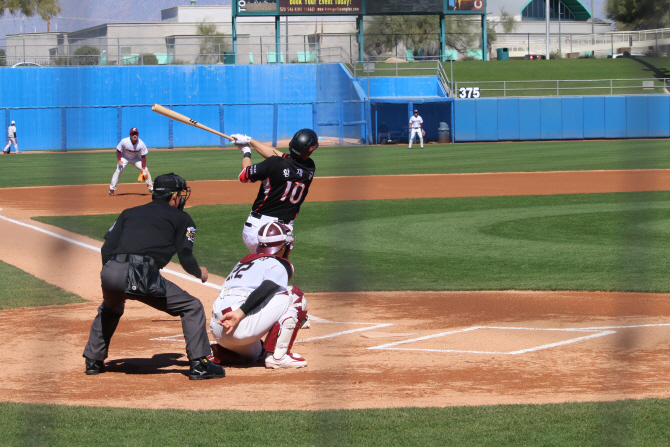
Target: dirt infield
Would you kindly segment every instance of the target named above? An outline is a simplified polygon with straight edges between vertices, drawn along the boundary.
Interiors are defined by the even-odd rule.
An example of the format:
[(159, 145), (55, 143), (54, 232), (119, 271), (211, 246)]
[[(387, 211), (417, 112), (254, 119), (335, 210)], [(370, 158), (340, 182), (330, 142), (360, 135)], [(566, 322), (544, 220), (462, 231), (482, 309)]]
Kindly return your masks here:
[[(99, 299), (100, 242), (30, 220), (29, 216), (110, 213), (148, 201), (144, 185), (123, 185), (117, 197), (106, 197), (106, 186), (1, 189), (0, 201), (0, 259), (86, 299), (87, 303), (0, 311), (3, 367), (0, 371), (0, 399), (4, 401), (152, 408), (261, 410), (473, 405), (613, 400), (623, 398), (669, 397), (670, 390), (666, 364), (670, 348), (670, 296), (662, 294), (509, 291), (495, 292), (431, 292), (325, 293), (307, 295), (312, 328), (300, 332), (294, 350), (308, 358), (308, 368), (294, 371), (272, 371), (259, 367), (228, 367), (226, 379), (190, 382), (179, 320), (135, 302), (129, 302), (111, 346), (107, 373), (97, 376), (84, 376), (82, 352)], [(334, 200), (402, 198), (461, 196), (670, 190), (670, 171), (655, 171), (540, 173), (421, 176), (386, 176), (362, 178), (316, 178), (309, 200)], [(257, 187), (224, 182), (190, 182), (194, 191), (191, 204), (216, 203), (250, 203)], [(209, 315), (219, 289), (167, 273), (166, 277), (200, 297)], [(211, 284), (221, 285), (224, 279), (212, 275)], [(169, 271), (184, 272), (178, 265), (169, 264)]]

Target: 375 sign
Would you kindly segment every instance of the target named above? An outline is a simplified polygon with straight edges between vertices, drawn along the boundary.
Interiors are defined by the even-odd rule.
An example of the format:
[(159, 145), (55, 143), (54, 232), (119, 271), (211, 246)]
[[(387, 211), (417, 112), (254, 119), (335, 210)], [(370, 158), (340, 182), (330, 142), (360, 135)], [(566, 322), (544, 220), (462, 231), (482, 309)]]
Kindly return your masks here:
[(465, 98), (478, 98), (481, 96), (479, 87), (462, 87), (458, 89), (459, 97), (460, 98), (464, 99)]

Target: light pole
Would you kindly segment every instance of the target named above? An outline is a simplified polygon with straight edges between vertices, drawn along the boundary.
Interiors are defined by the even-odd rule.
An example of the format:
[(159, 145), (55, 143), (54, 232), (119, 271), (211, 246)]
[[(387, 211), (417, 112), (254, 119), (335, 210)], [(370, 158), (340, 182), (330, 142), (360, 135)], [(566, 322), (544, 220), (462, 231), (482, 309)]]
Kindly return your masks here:
[(546, 59), (549, 60), (550, 58), (550, 0), (545, 0), (546, 6), (546, 12), (545, 10), (546, 16)]

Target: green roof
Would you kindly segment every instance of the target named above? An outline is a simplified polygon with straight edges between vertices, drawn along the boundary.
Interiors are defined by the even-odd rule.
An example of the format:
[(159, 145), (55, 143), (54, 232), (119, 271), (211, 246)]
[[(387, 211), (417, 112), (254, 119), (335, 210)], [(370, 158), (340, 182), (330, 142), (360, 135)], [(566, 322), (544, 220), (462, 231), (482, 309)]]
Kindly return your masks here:
[(562, 3), (571, 10), (577, 20), (586, 20), (592, 17), (591, 13), (580, 0), (562, 0)]

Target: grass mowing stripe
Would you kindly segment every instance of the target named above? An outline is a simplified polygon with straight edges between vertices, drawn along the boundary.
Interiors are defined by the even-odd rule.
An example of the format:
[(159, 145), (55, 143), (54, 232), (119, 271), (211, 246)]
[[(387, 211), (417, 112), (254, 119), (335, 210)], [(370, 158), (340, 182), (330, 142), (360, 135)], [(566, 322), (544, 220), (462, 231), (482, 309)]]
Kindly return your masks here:
[(23, 307), (58, 305), (73, 303), (86, 302), (81, 297), (74, 295), (33, 276), (11, 265), (0, 261), (0, 310)]
[[(296, 270), (293, 282), (308, 291), (361, 290), (584, 290), (670, 292), (670, 257), (670, 191), (645, 193), (494, 197), (305, 203), (295, 226), (296, 242), (291, 258)], [(249, 209), (245, 205), (197, 206), (188, 210), (198, 226), (195, 253), (200, 263), (223, 277), (247, 252), (241, 241), (241, 229)], [(75, 217), (42, 217), (37, 220), (100, 239), (117, 216), (79, 216)], [(351, 268), (351, 259), (356, 259), (355, 268)]]
[[(670, 169), (670, 149), (666, 139), (660, 140), (635, 140), (481, 143), (428, 145), (422, 150), (409, 150), (403, 145), (360, 147), (322, 147), (314, 153), (318, 176), (338, 176), (436, 174), (458, 173), (641, 169)], [(116, 165), (116, 158), (109, 152), (87, 153), (72, 152), (6, 157), (2, 159), (5, 168), (0, 179), (0, 187), (99, 184), (105, 184), (110, 181)], [(149, 152), (148, 165), (153, 177), (166, 172), (176, 172), (188, 180), (235, 180), (240, 171), (240, 156), (238, 151), (193, 150)], [(121, 175), (121, 183), (134, 183), (138, 172), (133, 166)], [(262, 160), (256, 154), (253, 159), (254, 164)]]
[(368, 410), (247, 412), (227, 411), (142, 410), (98, 407), (94, 408), (6, 403), (0, 403), (0, 419), (4, 422), (0, 443), (4, 446), (42, 445), (57, 446), (176, 446), (209, 447), (213, 445), (240, 446), (292, 445), (301, 446), (472, 446), (493, 445), (501, 447), (527, 445), (559, 446), (563, 447), (600, 445), (617, 446), (630, 445), (665, 446), (670, 444), (670, 399), (645, 399), (599, 403), (573, 403), (542, 405), (506, 405), (478, 407), (372, 409)]

